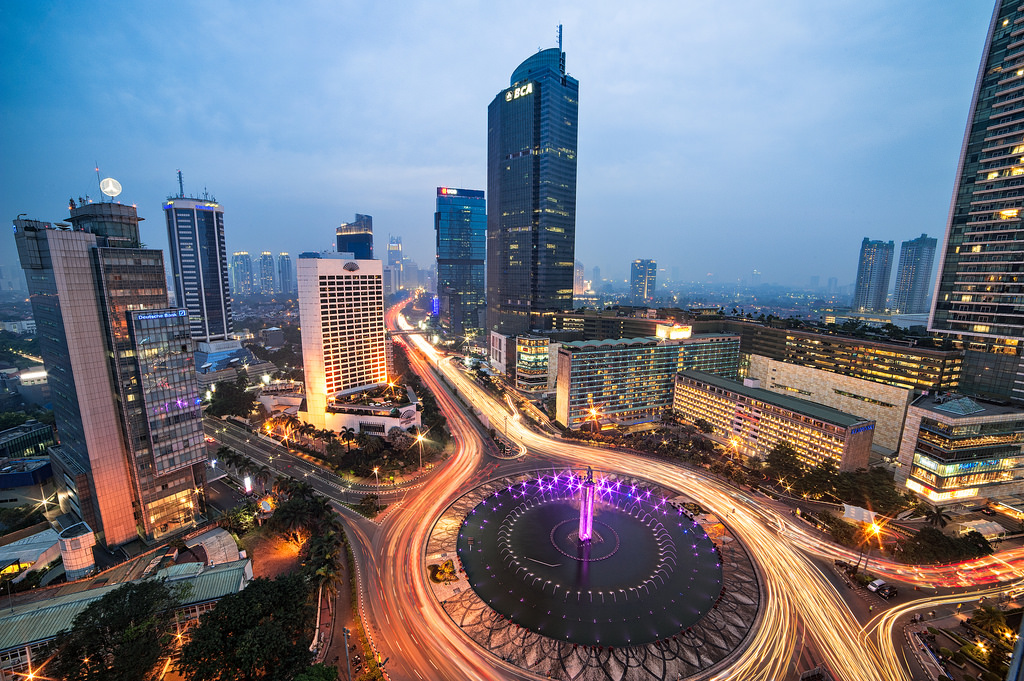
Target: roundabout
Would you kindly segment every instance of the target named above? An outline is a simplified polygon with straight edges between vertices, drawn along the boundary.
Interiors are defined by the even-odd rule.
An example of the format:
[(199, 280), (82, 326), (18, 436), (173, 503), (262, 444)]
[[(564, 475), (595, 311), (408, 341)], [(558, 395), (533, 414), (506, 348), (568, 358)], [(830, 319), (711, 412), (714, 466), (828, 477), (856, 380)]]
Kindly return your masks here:
[(604, 678), (628, 680), (685, 678), (713, 668), (743, 647), (757, 620), (761, 601), (760, 582), (745, 548), (716, 517), (702, 512), (687, 497), (644, 480), (614, 475), (551, 470), (490, 481), (460, 497), (440, 516), (428, 540), (427, 563), (458, 558), (461, 569), (456, 581), (433, 589), (448, 615), (474, 641), (507, 662), (554, 679), (584, 679), (597, 672)]

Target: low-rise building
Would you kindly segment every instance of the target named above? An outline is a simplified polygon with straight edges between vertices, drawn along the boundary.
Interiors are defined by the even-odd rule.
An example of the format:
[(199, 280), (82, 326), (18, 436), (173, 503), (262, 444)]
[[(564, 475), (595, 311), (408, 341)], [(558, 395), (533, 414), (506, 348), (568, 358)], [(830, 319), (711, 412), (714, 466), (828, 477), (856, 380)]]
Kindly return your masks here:
[(541, 336), (520, 335), (515, 338), (514, 344), (515, 350), (515, 369), (513, 381), (516, 388), (523, 391), (533, 392), (546, 390), (548, 383), (548, 368), (549, 338)]
[(755, 354), (750, 356), (748, 376), (759, 380), (762, 388), (784, 395), (789, 395), (876, 421), (873, 443), (894, 453), (899, 449), (906, 412), (914, 397), (914, 390), (781, 361)]
[(34, 420), (29, 420), (22, 424), (0, 432), (0, 459), (30, 458), (45, 455), (47, 448), (57, 443), (53, 427)]
[(906, 487), (931, 504), (946, 505), (1024, 494), (1024, 409), (950, 394), (940, 393), (920, 396), (909, 407), (899, 454), (899, 467), (896, 474), (896, 483)]
[(712, 435), (746, 459), (764, 459), (777, 444), (789, 443), (805, 466), (833, 465), (840, 471), (851, 471), (867, 467), (875, 425), (873, 421), (800, 399), (762, 389), (756, 380), (748, 379), (742, 383), (702, 372), (682, 371), (676, 377), (672, 408), (677, 418), (692, 425), (702, 420), (712, 426)]
[(567, 428), (578, 429), (588, 423), (603, 427), (610, 425), (632, 426), (659, 420), (672, 403), (672, 381), (679, 364), (679, 342), (655, 337), (631, 339), (565, 342), (558, 350), (556, 394), (556, 421)]
[(690, 327), (662, 325), (655, 329), (657, 335), (641, 338), (566, 342), (559, 345), (555, 370), (556, 420), (572, 430), (597, 420), (603, 426), (615, 425), (631, 427), (658, 420), (671, 408), (673, 378), (676, 372), (683, 370), (697, 370), (733, 378), (737, 376), (739, 360), (739, 336), (725, 334), (692, 335)]

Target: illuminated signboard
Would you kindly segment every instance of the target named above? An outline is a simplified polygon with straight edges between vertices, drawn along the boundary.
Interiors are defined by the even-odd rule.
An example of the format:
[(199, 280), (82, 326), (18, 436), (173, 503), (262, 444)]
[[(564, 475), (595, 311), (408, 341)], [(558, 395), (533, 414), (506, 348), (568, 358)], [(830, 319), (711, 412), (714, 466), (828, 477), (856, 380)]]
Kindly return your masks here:
[(138, 314), (136, 317), (137, 320), (163, 319), (177, 317), (184, 317), (188, 313), (183, 308), (178, 310), (166, 311), (152, 313)]
[(533, 82), (521, 86), (509, 89), (506, 93), (505, 98), (507, 102), (508, 102), (533, 93)]
[(458, 195), (457, 189), (444, 187), (440, 187), (438, 190), (438, 196), (453, 196)]

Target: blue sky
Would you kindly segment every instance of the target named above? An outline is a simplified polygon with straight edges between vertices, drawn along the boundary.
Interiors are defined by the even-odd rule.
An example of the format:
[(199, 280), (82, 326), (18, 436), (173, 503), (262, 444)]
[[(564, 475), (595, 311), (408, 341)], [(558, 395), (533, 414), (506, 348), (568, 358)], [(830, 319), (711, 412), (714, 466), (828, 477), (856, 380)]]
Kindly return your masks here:
[[(0, 186), (0, 216), (64, 220), (68, 197), (98, 193), (94, 165), (123, 184), (122, 201), (138, 204), (147, 245), (164, 248), (167, 235), (159, 202), (176, 189), (175, 170), (183, 170), (187, 194), (209, 190), (225, 207), (229, 250), (298, 252), (332, 247), (336, 225), (359, 212), (373, 215), (379, 250), (390, 233), (403, 236), (406, 252), (425, 268), (432, 261), (435, 186), (484, 188), (486, 184), (486, 107), (517, 65), (539, 48), (555, 45), (557, 23), (563, 23), (568, 72), (580, 80), (579, 161), (576, 253), (587, 268), (624, 277), (633, 258), (652, 258), (689, 280), (733, 281), (759, 269), (767, 282), (805, 284), (812, 274), (853, 282), (861, 238), (896, 240), (943, 233), (959, 152), (992, 2), (851, 1), (697, 2), (414, 2), (392, 3), (299, 2), (59, 3), (8, 2), (0, 5), (0, 143), (5, 161)], [(0, 240), (0, 262), (14, 260), (12, 237)]]

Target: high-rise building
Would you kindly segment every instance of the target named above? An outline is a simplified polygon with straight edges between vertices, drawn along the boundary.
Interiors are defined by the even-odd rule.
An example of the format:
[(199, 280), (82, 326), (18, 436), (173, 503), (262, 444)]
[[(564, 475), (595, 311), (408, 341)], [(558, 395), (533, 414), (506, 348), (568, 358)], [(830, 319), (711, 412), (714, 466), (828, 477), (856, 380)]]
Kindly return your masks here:
[(580, 261), (576, 260), (574, 266), (573, 292), (574, 296), (584, 295), (586, 291), (585, 270), (584, 265)]
[(481, 334), (485, 323), (482, 318), (486, 310), (485, 297), (486, 215), (484, 191), (441, 187), (437, 187), (435, 221), (437, 269), (437, 291), (441, 326), (455, 335), (474, 336)]
[(387, 382), (382, 265), (381, 260), (351, 260), (342, 253), (300, 256), (298, 262), (298, 293), (305, 382), (306, 407), (305, 420), (318, 428), (325, 428), (326, 415), (338, 394), (352, 392)]
[(139, 537), (148, 542), (196, 525), (205, 489), (205, 451), (199, 393), (195, 373), (189, 314), (186, 309), (169, 309), (162, 252), (140, 247), (137, 213), (132, 206), (110, 203), (90, 203), (71, 207), (72, 230), (61, 230), (35, 220), (15, 220), (15, 236), (22, 267), (27, 271), (34, 316), (47, 331), (40, 334), (40, 350), (47, 368), (60, 444), (50, 450), (62, 510), (86, 521), (108, 547), (120, 545)]
[(178, 196), (169, 198), (162, 204), (167, 223), (169, 251), (175, 299), (178, 305), (187, 309), (192, 336), (197, 342), (208, 342), (228, 339), (233, 330), (233, 325), (224, 232), (224, 210), (216, 201), (185, 196), (180, 191)]
[(373, 259), (373, 239), (372, 216), (360, 214), (355, 214), (355, 220), (350, 223), (343, 223), (336, 229), (337, 253), (351, 253), (358, 260), (366, 260)]
[(277, 291), (285, 295), (290, 295), (294, 292), (293, 285), (293, 280), (294, 276), (291, 256), (287, 253), (283, 252), (278, 254), (278, 287)]
[(637, 259), (631, 265), (631, 296), (634, 302), (643, 303), (652, 300), (655, 293), (657, 270), (656, 261), (648, 259)]
[(403, 269), (404, 263), (401, 236), (389, 236), (389, 241), (387, 249), (387, 267), (391, 269), (392, 273), (393, 283), (395, 290), (400, 290), (406, 287), (403, 275)]
[(254, 292), (253, 283), (253, 273), (251, 256), (248, 252), (243, 251), (233, 253), (232, 260), (232, 275), (231, 284), (234, 295), (239, 296), (249, 296)]
[(267, 251), (262, 251), (259, 261), (259, 292), (265, 295), (272, 295), (275, 291), (275, 265), (274, 258), (271, 252)]
[(887, 299), (894, 248), (894, 242), (873, 241), (864, 237), (861, 248), (853, 304), (854, 312), (884, 312), (887, 308)]
[(902, 242), (895, 287), (893, 309), (900, 314), (919, 314), (927, 312), (927, 297), (937, 240), (923, 234), (918, 238)]
[(573, 270), (575, 257), (578, 95), (579, 82), (566, 74), (564, 53), (561, 46), (540, 51), (522, 62), (511, 75), (509, 87), (499, 92), (488, 107), (487, 329), (514, 335), (545, 327), (549, 313), (572, 309)]
[(1024, 342), (1024, 315), (1019, 300), (1024, 291), (1024, 227), (1021, 214), (1024, 198), (1017, 187), (1024, 176), (1024, 110), (1015, 106), (1018, 88), (1024, 83), (1024, 73), (1018, 63), (1019, 4), (1004, 0), (995, 3), (968, 118), (940, 260), (929, 325), (929, 330), (951, 334), (966, 353), (962, 390), (1024, 401)]

